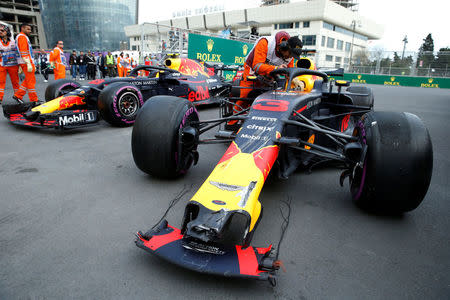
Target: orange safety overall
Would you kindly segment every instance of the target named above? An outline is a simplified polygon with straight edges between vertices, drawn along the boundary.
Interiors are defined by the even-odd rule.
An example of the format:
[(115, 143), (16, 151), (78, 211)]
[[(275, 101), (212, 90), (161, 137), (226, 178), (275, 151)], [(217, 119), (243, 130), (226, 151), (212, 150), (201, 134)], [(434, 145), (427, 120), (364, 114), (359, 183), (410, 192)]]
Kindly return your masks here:
[[(250, 92), (255, 88), (264, 86), (264, 83), (257, 81), (248, 81), (247, 77), (251, 75), (255, 75), (268, 76), (271, 72), (277, 68), (277, 66), (269, 63), (268, 61), (269, 43), (267, 38), (260, 38), (248, 56), (244, 65), (244, 71), (240, 83), (240, 87), (244, 87), (240, 91), (240, 98), (247, 98)], [(238, 100), (234, 108), (235, 113), (249, 107), (251, 103), (245, 100)], [(294, 60), (292, 58), (287, 64), (288, 67), (293, 67)], [(227, 123), (231, 125), (237, 123), (237, 120), (232, 120)]]
[(124, 58), (120, 56), (119, 56), (117, 60), (117, 64), (118, 76), (120, 77), (124, 77), (124, 70), (122, 66), (121, 62)]
[[(16, 36), (16, 42), (17, 48), (19, 52), (18, 62), (25, 76), (25, 79), (17, 90), (14, 95), (17, 98), (22, 100), (26, 93), (28, 92), (28, 95), (31, 102), (37, 102), (38, 100), (37, 94), (35, 88), (36, 81), (35, 74), (35, 70), (36, 70), (32, 55), (32, 49), (31, 44), (27, 36), (22, 32)], [(26, 63), (23, 58), (28, 58), (31, 63), (32, 67), (31, 72), (28, 72)]]
[(15, 93), (18, 88), (19, 88), (20, 84), (19, 77), (18, 73), (19, 67), (17, 63), (17, 53), (15, 45), (15, 41), (11, 40), (5, 43), (0, 39), (1, 43), (0, 48), (2, 51), (2, 55), (0, 55), (0, 104), (2, 100), (3, 100), (7, 75), (8, 73)]
[(54, 72), (54, 76), (55, 80), (62, 79), (64, 79), (66, 75), (66, 71), (65, 62), (66, 60), (62, 50), (59, 47), (55, 47), (51, 53), (50, 54), (50, 63), (54, 63), (55, 67)]

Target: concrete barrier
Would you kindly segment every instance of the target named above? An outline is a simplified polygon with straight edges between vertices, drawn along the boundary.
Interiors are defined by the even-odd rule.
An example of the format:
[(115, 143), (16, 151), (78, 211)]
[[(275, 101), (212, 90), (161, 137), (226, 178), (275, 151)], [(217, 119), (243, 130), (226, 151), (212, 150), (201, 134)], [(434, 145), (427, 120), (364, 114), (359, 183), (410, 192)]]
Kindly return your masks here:
[(407, 86), (429, 88), (450, 88), (450, 78), (439, 78), (400, 76), (378, 75), (364, 74), (344, 74), (344, 80), (347, 80), (353, 83), (369, 84), (373, 84), (395, 86)]

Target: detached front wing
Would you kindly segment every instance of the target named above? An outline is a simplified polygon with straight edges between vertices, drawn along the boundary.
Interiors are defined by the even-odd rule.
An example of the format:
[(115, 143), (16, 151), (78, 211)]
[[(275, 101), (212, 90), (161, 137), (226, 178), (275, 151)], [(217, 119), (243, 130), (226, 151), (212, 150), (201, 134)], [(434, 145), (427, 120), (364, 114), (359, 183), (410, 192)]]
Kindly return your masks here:
[(274, 259), (270, 255), (272, 247), (264, 248), (259, 248), (250, 246), (245, 248), (237, 245), (219, 247), (208, 245), (196, 244), (183, 237), (180, 230), (167, 224), (167, 221), (163, 220), (157, 228), (144, 234), (139, 232), (135, 242), (137, 246), (159, 257), (172, 263), (191, 270), (204, 273), (221, 276), (247, 278), (262, 280), (269, 280), (273, 285), (275, 282), (275, 272), (278, 268)]
[(71, 129), (93, 125), (99, 121), (99, 114), (97, 110), (71, 110), (66, 111), (59, 111), (54, 113), (42, 114), (38, 116), (36, 120), (32, 121), (26, 119), (24, 115), (19, 113), (9, 115), (9, 119), (13, 124), (21, 126), (39, 128)]

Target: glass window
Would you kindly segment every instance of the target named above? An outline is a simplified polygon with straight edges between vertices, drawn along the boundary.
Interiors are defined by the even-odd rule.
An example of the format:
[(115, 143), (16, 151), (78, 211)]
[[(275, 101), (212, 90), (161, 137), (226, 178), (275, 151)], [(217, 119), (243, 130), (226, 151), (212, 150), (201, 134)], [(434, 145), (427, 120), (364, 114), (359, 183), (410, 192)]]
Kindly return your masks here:
[(316, 35), (305, 35), (303, 36), (302, 37), (303, 45), (308, 46), (315, 46), (316, 44)]
[(349, 63), (349, 58), (344, 58), (344, 63)]
[(335, 62), (340, 63), (342, 61), (342, 57), (340, 57), (336, 56), (335, 58)]
[(326, 56), (325, 60), (328, 61), (333, 61), (333, 56), (329, 55), (326, 55)]
[(278, 24), (274, 24), (274, 29), (278, 29)]
[(279, 29), (289, 29), (293, 28), (293, 25), (295, 24), (291, 23), (283, 23), (279, 24)]
[(334, 30), (334, 25), (331, 24), (326, 22), (323, 22), (323, 28), (330, 30), (334, 31), (332, 30)]
[(328, 37), (327, 42), (327, 47), (330, 48), (334, 48), (335, 40), (334, 38)]
[(325, 47), (326, 37), (327, 36), (322, 36), (321, 46), (324, 47)]
[(351, 43), (346, 42), (345, 45), (345, 50), (346, 52), (350, 52), (351, 47)]
[(335, 47), (339, 50), (343, 50), (343, 41), (341, 40), (337, 40), (337, 47)]
[(295, 22), (295, 28), (299, 28), (299, 22)]
[(308, 21), (304, 21), (303, 24), (304, 29), (305, 28), (309, 28), (310, 26), (310, 22)]

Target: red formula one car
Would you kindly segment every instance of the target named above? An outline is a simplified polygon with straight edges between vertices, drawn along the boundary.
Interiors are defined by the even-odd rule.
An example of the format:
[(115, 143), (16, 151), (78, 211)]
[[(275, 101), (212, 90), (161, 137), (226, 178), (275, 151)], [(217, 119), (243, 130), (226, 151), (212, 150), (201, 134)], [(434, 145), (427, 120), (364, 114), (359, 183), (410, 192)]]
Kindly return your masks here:
[[(304, 68), (276, 69), (272, 74), (274, 79), (272, 88), (259, 91), (250, 108), (235, 113), (232, 109), (233, 103), (225, 101), (221, 118), (200, 121), (197, 111), (191, 102), (174, 97), (158, 96), (145, 103), (138, 115), (132, 132), (132, 152), (136, 165), (143, 171), (156, 177), (176, 177), (185, 173), (198, 160), (197, 145), (213, 143), (230, 143), (229, 147), (205, 182), (188, 202), (179, 228), (170, 225), (164, 220), (147, 231), (138, 232), (136, 242), (137, 246), (172, 263), (200, 272), (233, 277), (251, 278), (275, 282), (276, 271), (280, 265), (273, 247), (255, 247), (250, 244), (264, 209), (258, 197), (269, 174), (286, 178), (300, 167), (312, 167), (320, 163), (331, 162), (342, 170), (340, 178), (341, 185), (348, 177), (352, 200), (360, 207), (377, 212), (402, 213), (415, 209), (422, 201), (427, 191), (431, 178), (433, 157), (431, 140), (427, 130), (419, 118), (411, 113), (383, 112), (372, 111), (374, 98), (371, 90), (365, 87), (350, 87), (343, 90), (350, 83), (340, 80), (330, 83), (326, 73)], [(202, 133), (231, 120), (238, 120), (239, 128), (233, 131), (219, 130), (215, 139), (200, 139)], [(311, 90), (295, 91), (291, 86), (293, 78), (302, 79)]]

